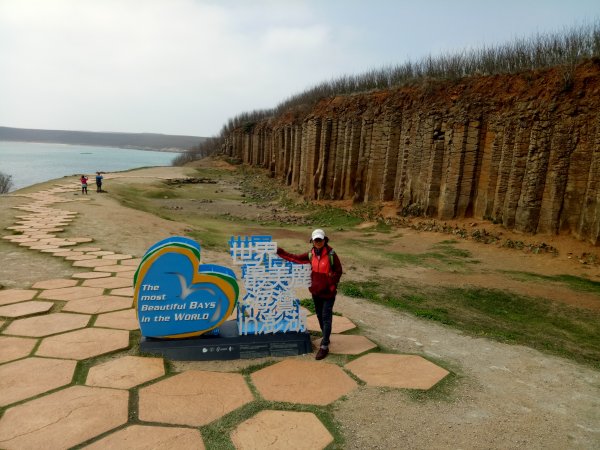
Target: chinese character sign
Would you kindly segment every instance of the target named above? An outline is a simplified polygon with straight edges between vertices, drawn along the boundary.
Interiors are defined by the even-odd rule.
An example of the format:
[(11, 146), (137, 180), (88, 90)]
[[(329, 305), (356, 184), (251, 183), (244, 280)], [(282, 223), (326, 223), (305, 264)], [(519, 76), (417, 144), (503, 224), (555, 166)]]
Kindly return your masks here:
[(239, 334), (261, 334), (294, 331), (303, 333), (306, 329), (306, 316), (293, 292), (294, 288), (310, 286), (310, 280), (311, 270), (309, 265), (293, 264), (278, 257), (276, 253), (277, 243), (272, 241), (271, 235), (230, 238), (230, 253), (235, 264), (241, 266), (243, 283), (247, 293), (238, 305), (237, 319)]
[(158, 242), (146, 252), (134, 276), (134, 302), (142, 335), (147, 337), (178, 338), (194, 336), (216, 331), (218, 326), (227, 319), (235, 307), (239, 291), (235, 274), (230, 268), (209, 264), (200, 264), (200, 245), (191, 239), (180, 237), (172, 237)]

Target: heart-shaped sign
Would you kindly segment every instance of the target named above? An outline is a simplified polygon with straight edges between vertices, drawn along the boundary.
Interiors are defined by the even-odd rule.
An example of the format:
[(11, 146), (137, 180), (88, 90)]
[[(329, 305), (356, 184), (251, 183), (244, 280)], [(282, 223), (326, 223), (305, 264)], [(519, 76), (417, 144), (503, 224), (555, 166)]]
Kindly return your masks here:
[(134, 276), (134, 300), (142, 336), (164, 338), (181, 338), (201, 335), (215, 329), (230, 316), (236, 304), (239, 290), (234, 272), (226, 267), (210, 264), (200, 265), (200, 245), (191, 239), (180, 237), (171, 237), (155, 244), (145, 254)]

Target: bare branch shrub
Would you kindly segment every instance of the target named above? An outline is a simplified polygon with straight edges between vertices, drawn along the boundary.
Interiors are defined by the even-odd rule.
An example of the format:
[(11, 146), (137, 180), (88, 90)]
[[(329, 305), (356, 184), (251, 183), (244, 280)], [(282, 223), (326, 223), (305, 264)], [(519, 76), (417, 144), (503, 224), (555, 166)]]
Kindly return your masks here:
[[(600, 20), (595, 20), (592, 24), (578, 26), (555, 33), (537, 34), (529, 38), (519, 38), (507, 43), (435, 56), (429, 55), (415, 61), (408, 61), (399, 65), (373, 69), (357, 75), (343, 75), (335, 79), (322, 82), (284, 100), (274, 108), (242, 113), (228, 121), (222, 128), (218, 137), (214, 137), (206, 150), (190, 150), (194, 159), (207, 151), (212, 152), (218, 151), (226, 136), (233, 130), (242, 126), (247, 130), (249, 124), (289, 111), (306, 112), (319, 101), (328, 97), (386, 89), (428, 82), (432, 80), (455, 80), (466, 77), (480, 75), (487, 76), (496, 74), (515, 73), (559, 66), (563, 71), (564, 89), (568, 90), (572, 85), (575, 68), (577, 64), (587, 59), (600, 58)], [(181, 155), (182, 160), (190, 157)]]
[(12, 176), (4, 173), (5, 172), (0, 172), (0, 194), (5, 194), (9, 192), (12, 188), (13, 187)]

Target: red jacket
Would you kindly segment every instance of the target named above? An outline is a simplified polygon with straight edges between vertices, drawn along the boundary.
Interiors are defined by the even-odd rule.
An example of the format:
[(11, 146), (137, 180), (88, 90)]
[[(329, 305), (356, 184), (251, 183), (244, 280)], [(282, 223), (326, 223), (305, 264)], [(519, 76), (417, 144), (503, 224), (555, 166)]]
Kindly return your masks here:
[(300, 254), (291, 254), (280, 248), (277, 249), (277, 254), (284, 259), (293, 263), (306, 264), (312, 264), (311, 283), (309, 290), (313, 295), (322, 298), (335, 298), (337, 291), (337, 285), (343, 273), (341, 263), (337, 255), (337, 253), (333, 252), (333, 267), (331, 267), (329, 254), (333, 249), (325, 244), (320, 256), (315, 255), (314, 247), (309, 251), (313, 254), (310, 258), (308, 252)]

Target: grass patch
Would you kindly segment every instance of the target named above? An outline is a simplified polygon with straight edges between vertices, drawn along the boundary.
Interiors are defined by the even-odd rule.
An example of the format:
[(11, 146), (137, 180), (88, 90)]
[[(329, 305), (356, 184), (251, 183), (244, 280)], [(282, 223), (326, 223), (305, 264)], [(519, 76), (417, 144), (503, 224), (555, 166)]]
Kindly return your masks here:
[(407, 266), (411, 265), (424, 267), (442, 271), (452, 271), (459, 270), (463, 271), (467, 268), (467, 264), (475, 264), (480, 262), (471, 258), (472, 256), (469, 251), (454, 247), (453, 246), (454, 241), (443, 241), (433, 246), (430, 251), (418, 254), (389, 252), (383, 252), (384, 256), (400, 266)]
[(218, 420), (200, 428), (200, 429), (206, 448), (213, 449), (221, 449), (234, 450), (233, 444), (230, 438), (231, 432), (241, 423), (249, 419), (264, 410), (274, 410), (304, 412), (310, 412), (314, 414), (328, 430), (334, 438), (334, 442), (325, 448), (332, 450), (344, 448), (344, 440), (340, 431), (340, 427), (334, 419), (331, 405), (323, 407), (275, 402), (271, 402), (263, 400), (257, 400), (241, 407), (229, 414)]
[(553, 276), (544, 275), (528, 272), (507, 271), (503, 272), (516, 279), (526, 281), (555, 282), (563, 284), (572, 289), (577, 291), (597, 293), (600, 294), (600, 282), (591, 280), (584, 278), (565, 274)]
[(503, 342), (525, 345), (546, 352), (574, 360), (600, 369), (600, 313), (555, 303), (543, 299), (527, 297), (492, 289), (458, 288), (432, 289), (425, 292), (404, 291), (396, 289), (388, 283), (370, 281), (368, 282), (344, 282), (340, 284), (340, 290), (343, 294), (354, 297), (361, 297), (422, 318), (442, 323), (462, 330), (472, 335), (486, 337)]

